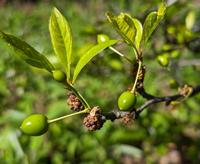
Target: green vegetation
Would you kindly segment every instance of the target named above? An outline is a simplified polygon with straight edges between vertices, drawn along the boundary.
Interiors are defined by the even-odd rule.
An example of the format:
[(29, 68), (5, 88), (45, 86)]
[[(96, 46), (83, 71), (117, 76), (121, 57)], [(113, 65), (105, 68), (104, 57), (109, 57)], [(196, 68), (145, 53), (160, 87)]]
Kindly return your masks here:
[[(27, 116), (36, 113), (45, 114), (50, 120), (72, 112), (67, 104), (67, 91), (62, 84), (55, 81), (50, 73), (55, 69), (65, 71), (68, 78), (66, 81), (72, 82), (82, 95), (92, 107), (98, 105), (104, 114), (117, 108), (117, 101), (121, 92), (131, 88), (135, 77), (132, 73), (133, 66), (129, 61), (135, 61), (135, 51), (145, 46), (143, 54), (146, 73), (144, 83), (145, 88), (150, 94), (162, 97), (179, 93), (177, 88), (186, 84), (194, 86), (199, 84), (200, 61), (199, 52), (199, 36), (200, 32), (199, 25), (200, 14), (198, 2), (176, 2), (168, 6), (165, 17), (154, 33), (155, 28), (160, 19), (153, 11), (147, 18), (153, 20), (154, 24), (145, 23), (145, 17), (158, 6), (159, 1), (126, 1), (122, 0), (112, 1), (89, 1), (59, 1), (28, 3), (20, 4), (16, 2), (4, 4), (0, 9), (0, 30), (5, 32), (0, 35), (12, 41), (13, 36), (6, 34), (11, 34), (20, 38), (21, 40), (16, 40), (15, 45), (21, 44), (22, 39), (31, 45), (30, 49), (26, 49), (28, 54), (34, 46), (35, 52), (31, 51), (30, 56), (23, 55), (25, 62), (21, 60), (15, 52), (10, 50), (9, 46), (1, 39), (0, 44), (0, 114), (0, 163), (4, 164), (17, 163), (54, 163), (58, 164), (65, 163), (77, 163), (86, 164), (100, 163), (111, 164), (146, 161), (146, 163), (155, 163), (164, 159), (169, 161), (169, 154), (174, 152), (185, 163), (196, 163), (199, 159), (200, 138), (199, 134), (200, 122), (200, 112), (199, 108), (200, 93), (184, 101), (182, 100), (172, 101), (168, 106), (164, 103), (155, 104), (145, 109), (135, 121), (128, 126), (124, 125), (121, 120), (112, 121), (106, 121), (101, 129), (93, 132), (88, 132), (82, 125), (82, 116), (70, 117), (54, 124), (50, 124), (48, 132), (41, 136), (31, 137), (23, 134), (19, 129), (20, 125)], [(59, 44), (51, 39), (59, 36), (53, 33), (49, 34), (48, 25), (49, 15), (54, 22), (60, 10), (70, 23), (71, 29), (66, 29), (71, 32), (73, 41), (66, 52), (67, 58), (62, 59), (63, 69), (58, 59), (62, 57), (59, 47)], [(145, 30), (142, 39), (141, 30), (137, 35), (136, 40), (127, 39), (125, 30), (121, 33), (124, 37), (118, 35), (110, 23), (115, 24), (119, 17), (130, 21), (132, 16), (141, 20), (143, 27), (152, 27), (150, 31)], [(170, 61), (167, 67), (161, 67), (156, 60), (159, 55), (166, 55)], [(109, 36), (110, 46), (106, 49), (107, 45), (96, 40), (98, 34), (105, 34)], [(143, 97), (137, 96), (136, 109), (146, 101)], [(113, 52), (113, 47), (124, 54), (126, 59)], [(137, 25), (137, 30), (141, 27), (135, 18), (133, 22)], [(84, 54), (90, 57), (91, 62), (85, 59)], [(171, 78), (176, 83), (176, 87), (172, 86)], [(135, 45), (135, 50), (125, 44)], [(123, 39), (127, 42), (114, 44)], [(51, 12), (55, 5), (59, 11), (55, 9)], [(39, 65), (42, 69), (34, 68)], [(51, 42), (55, 45), (53, 50)], [(34, 56), (36, 60), (29, 58)], [(137, 43), (141, 41), (141, 46)], [(27, 63), (33, 66), (31, 68)], [(100, 54), (96, 55), (100, 50)], [(55, 57), (54, 52), (58, 58)]]

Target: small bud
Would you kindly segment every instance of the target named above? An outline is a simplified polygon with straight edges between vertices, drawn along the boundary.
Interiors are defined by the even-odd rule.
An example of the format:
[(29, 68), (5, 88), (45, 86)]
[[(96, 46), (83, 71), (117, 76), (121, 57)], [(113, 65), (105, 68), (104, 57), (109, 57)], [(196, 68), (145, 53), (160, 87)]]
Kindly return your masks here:
[(193, 88), (190, 86), (186, 84), (184, 86), (179, 88), (178, 90), (181, 95), (185, 97), (187, 97), (191, 95), (193, 91)]
[(122, 120), (124, 124), (128, 125), (132, 123), (134, 119), (134, 115), (135, 117), (134, 113), (128, 113), (123, 116), (125, 117), (122, 117)]
[(100, 108), (98, 107), (94, 107), (86, 117), (84, 118), (83, 123), (87, 128), (89, 131), (93, 131), (101, 128), (103, 125), (105, 121), (102, 116), (101, 113)]
[(81, 102), (78, 98), (79, 97), (75, 97), (77, 96), (72, 92), (71, 91), (68, 95), (67, 103), (69, 106), (71, 110), (76, 111), (80, 111), (84, 109), (84, 107)]

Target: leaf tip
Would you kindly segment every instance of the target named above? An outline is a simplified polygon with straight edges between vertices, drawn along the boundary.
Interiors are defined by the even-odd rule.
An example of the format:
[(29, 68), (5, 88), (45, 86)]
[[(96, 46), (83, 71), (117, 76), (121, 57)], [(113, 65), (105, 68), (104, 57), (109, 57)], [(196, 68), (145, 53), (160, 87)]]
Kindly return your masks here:
[(158, 9), (157, 14), (159, 16), (164, 16), (166, 12), (167, 4), (164, 0), (160, 5)]
[(58, 12), (58, 9), (55, 7), (53, 7), (52, 11), (54, 12)]
[(55, 7), (53, 7), (52, 12), (52, 14), (56, 15), (56, 16), (61, 14), (59, 10)]

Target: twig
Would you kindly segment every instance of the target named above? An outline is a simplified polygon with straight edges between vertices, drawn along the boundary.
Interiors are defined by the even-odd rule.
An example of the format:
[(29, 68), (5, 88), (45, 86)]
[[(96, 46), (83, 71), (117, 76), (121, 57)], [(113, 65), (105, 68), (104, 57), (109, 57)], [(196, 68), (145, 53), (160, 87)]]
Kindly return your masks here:
[(138, 114), (140, 113), (146, 108), (153, 104), (155, 104), (161, 102), (169, 102), (174, 101), (181, 98), (184, 98), (184, 96), (177, 94), (177, 95), (162, 97), (154, 97), (154, 98), (147, 101), (136, 110), (137, 115)]
[[(144, 88), (142, 91), (140, 89), (140, 94), (149, 101), (147, 101), (145, 103), (135, 110), (135, 109), (131, 111), (131, 112), (133, 115), (133, 119), (136, 119), (143, 110), (148, 107), (154, 104), (162, 102), (166, 102), (166, 104), (168, 104), (172, 101), (173, 101), (184, 98), (186, 97), (180, 94), (176, 94), (171, 96), (159, 97), (154, 96), (145, 92)], [(125, 116), (125, 115), (130, 113), (130, 112), (118, 111), (112, 111), (112, 112), (105, 114), (104, 115), (105, 119), (108, 120), (114, 121), (115, 119), (119, 119)], [(195, 87), (194, 86), (192, 92), (187, 98), (191, 97), (199, 93), (200, 93), (200, 85), (199, 85)]]

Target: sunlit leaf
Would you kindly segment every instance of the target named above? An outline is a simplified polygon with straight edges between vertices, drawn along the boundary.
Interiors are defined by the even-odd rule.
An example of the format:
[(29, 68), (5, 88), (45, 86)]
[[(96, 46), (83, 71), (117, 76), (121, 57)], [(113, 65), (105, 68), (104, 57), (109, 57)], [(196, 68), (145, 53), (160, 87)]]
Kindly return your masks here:
[(17, 55), (21, 58), (27, 63), (35, 67), (42, 68), (43, 68), (49, 71), (50, 72), (55, 69), (54, 68), (52, 64), (51, 64), (45, 56), (41, 54), (28, 44), (20, 39), (12, 35), (8, 34), (5, 33), (0, 31), (0, 36), (7, 44), (8, 42), (9, 47), (10, 47), (15, 51)]
[(81, 57), (76, 66), (74, 72), (73, 79), (73, 81), (74, 83), (78, 75), (85, 65), (95, 56), (106, 48), (118, 42), (118, 40), (110, 40), (105, 42), (104, 42), (96, 45), (91, 48)]
[(54, 8), (51, 15), (49, 23), (49, 29), (51, 37), (52, 44), (56, 55), (57, 55), (60, 60), (60, 61), (65, 69), (67, 74), (67, 78), (70, 79), (70, 66), (71, 62), (72, 46), (72, 39), (71, 30), (69, 25), (67, 21), (63, 15), (57, 10), (59, 9)]
[(112, 13), (108, 13), (106, 14), (109, 21), (124, 40), (133, 46), (134, 48), (139, 49), (140, 45), (140, 43), (142, 36), (142, 30), (143, 32), (142, 26), (139, 20), (136, 19), (131, 17), (130, 15), (126, 13), (122, 13), (117, 16), (114, 16)]
[(142, 45), (143, 45), (144, 47), (147, 42), (149, 38), (158, 25), (160, 23), (164, 16), (166, 11), (166, 4), (164, 3), (162, 3), (159, 8), (157, 12), (152, 12), (149, 14), (148, 15), (145, 20), (143, 27)]
[(191, 30), (193, 27), (195, 23), (195, 21), (196, 17), (195, 19), (196, 16), (194, 11), (190, 11), (187, 15), (185, 19), (185, 24), (187, 29)]
[(139, 50), (142, 37), (143, 32), (143, 28), (142, 25), (139, 20), (135, 19), (133, 19), (136, 29), (135, 44), (136, 48)]

